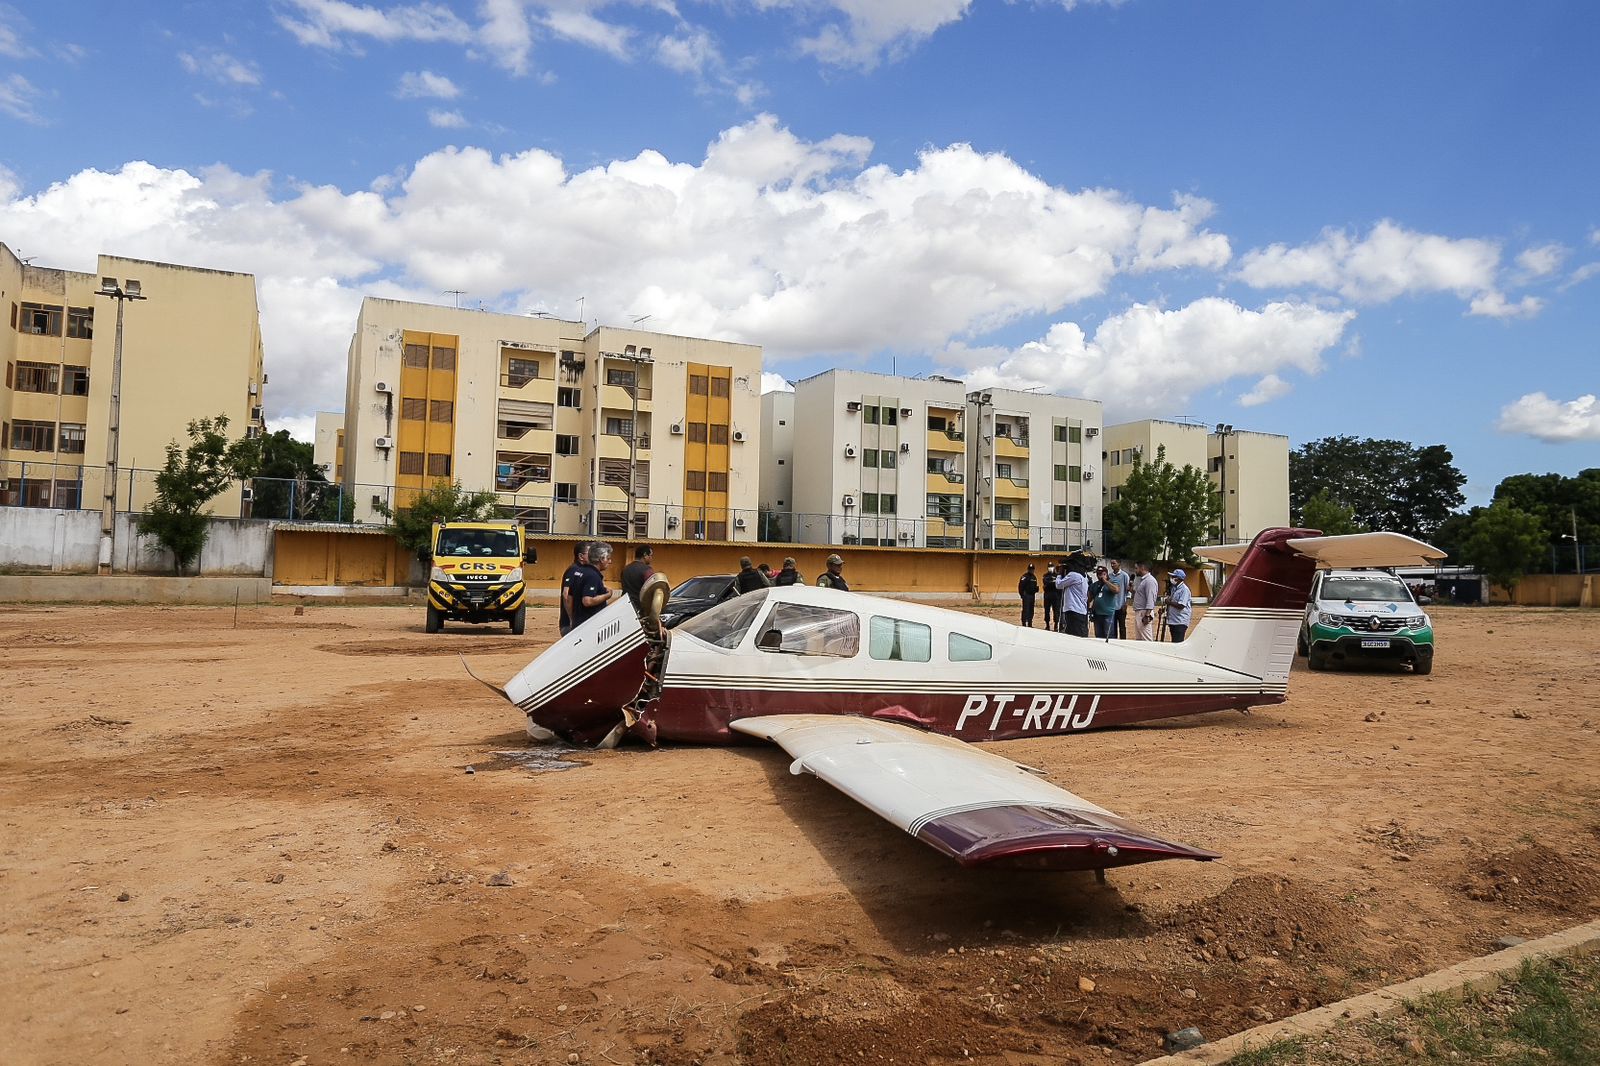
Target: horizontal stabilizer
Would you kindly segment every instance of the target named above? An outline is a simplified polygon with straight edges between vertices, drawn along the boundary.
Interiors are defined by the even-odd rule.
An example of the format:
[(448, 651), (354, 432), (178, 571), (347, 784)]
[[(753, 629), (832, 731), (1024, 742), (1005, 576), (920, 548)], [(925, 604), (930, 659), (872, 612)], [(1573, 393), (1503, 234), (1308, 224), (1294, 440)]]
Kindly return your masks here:
[[(1427, 543), (1400, 533), (1382, 531), (1338, 536), (1291, 538), (1284, 543), (1299, 554), (1313, 559), (1320, 569), (1375, 567), (1426, 566), (1445, 560), (1447, 553)], [(1229, 565), (1237, 565), (1250, 544), (1199, 545), (1193, 549), (1197, 556)]]
[(730, 726), (739, 732), (774, 741), (794, 757), (790, 773), (812, 773), (882, 817), (965, 866), (1066, 870), (1101, 869), (1170, 858), (1213, 860), (1217, 854), (1162, 839), (1073, 794), (1039, 778), (1026, 767), (963, 742), (893, 722), (840, 715), (781, 715), (737, 719)]

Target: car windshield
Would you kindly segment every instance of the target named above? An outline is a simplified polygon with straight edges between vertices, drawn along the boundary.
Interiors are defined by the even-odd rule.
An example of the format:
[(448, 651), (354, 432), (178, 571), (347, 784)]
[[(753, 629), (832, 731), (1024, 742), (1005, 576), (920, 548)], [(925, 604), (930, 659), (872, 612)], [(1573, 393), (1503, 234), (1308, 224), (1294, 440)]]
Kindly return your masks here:
[(440, 531), (434, 555), (441, 557), (515, 557), (519, 555), (517, 533), (513, 530), (489, 529), (456, 529), (446, 528)]
[(674, 632), (687, 633), (707, 643), (732, 650), (740, 643), (766, 598), (766, 590), (761, 590), (734, 598), (682, 623)]
[(1371, 575), (1332, 577), (1326, 579), (1320, 593), (1320, 598), (1326, 601), (1345, 602), (1392, 602), (1411, 603), (1412, 599), (1407, 587), (1398, 579), (1388, 575)]
[(671, 599), (694, 599), (715, 598), (725, 591), (732, 580), (732, 576), (703, 576), (688, 579), (671, 591)]

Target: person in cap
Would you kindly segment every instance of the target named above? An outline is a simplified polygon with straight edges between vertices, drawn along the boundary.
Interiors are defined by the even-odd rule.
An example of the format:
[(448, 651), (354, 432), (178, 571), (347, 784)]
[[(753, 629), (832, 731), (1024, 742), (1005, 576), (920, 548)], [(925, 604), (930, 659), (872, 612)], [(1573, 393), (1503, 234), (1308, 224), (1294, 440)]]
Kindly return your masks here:
[(1057, 585), (1057, 571), (1055, 562), (1051, 560), (1042, 579), (1044, 615), (1044, 629), (1051, 631), (1058, 629), (1061, 599), (1061, 592)]
[(1185, 583), (1186, 573), (1182, 568), (1173, 570), (1169, 576), (1169, 593), (1167, 599), (1167, 626), (1173, 642), (1183, 642), (1191, 621), (1192, 597)]
[(827, 557), (826, 564), (827, 569), (817, 578), (816, 587), (829, 588), (841, 591), (849, 591), (849, 587), (842, 575), (843, 558), (837, 554), (831, 554)]
[(1095, 571), (1095, 580), (1090, 584), (1089, 595), (1092, 619), (1095, 637), (1102, 640), (1111, 638), (1117, 595), (1116, 586), (1110, 583), (1106, 566), (1098, 565)]
[(766, 577), (752, 565), (752, 560), (748, 557), (742, 557), (739, 561), (740, 571), (735, 580), (735, 586), (739, 594), (755, 591), (769, 587), (769, 583)]
[(579, 541), (574, 545), (573, 562), (563, 573), (561, 581), (561, 590), (559, 596), (560, 608), (558, 631), (564, 637), (572, 627), (572, 593), (575, 581), (583, 576), (582, 571), (587, 563), (590, 541)]
[(1159, 599), (1159, 590), (1158, 583), (1146, 562), (1136, 562), (1135, 566), (1136, 574), (1132, 602), (1135, 626), (1135, 639), (1143, 641), (1155, 641), (1154, 621)]
[(783, 561), (781, 569), (773, 578), (773, 584), (778, 587), (785, 587), (797, 584), (804, 584), (804, 579), (798, 572), (796, 568), (796, 560), (792, 557), (786, 557)]
[(1036, 597), (1039, 591), (1039, 583), (1035, 573), (1035, 567), (1034, 563), (1029, 563), (1018, 583), (1018, 591), (1021, 602), (1021, 626), (1032, 628)]

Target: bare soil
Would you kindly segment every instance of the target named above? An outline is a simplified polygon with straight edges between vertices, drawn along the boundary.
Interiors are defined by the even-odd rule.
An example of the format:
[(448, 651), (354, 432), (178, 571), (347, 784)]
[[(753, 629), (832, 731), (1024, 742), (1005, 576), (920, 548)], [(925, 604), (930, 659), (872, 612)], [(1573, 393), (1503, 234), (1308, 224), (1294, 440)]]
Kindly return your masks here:
[(307, 608), (228, 609), (10, 606), (0, 609), (0, 953), (0, 1048), (7, 1063), (868, 1063), (1131, 1063), (1159, 1053), (1163, 1033), (1192, 1024), (1212, 1038), (1491, 950), (1496, 937), (1538, 935), (1600, 915), (1600, 612), (1503, 608), (1437, 610), (1440, 654), (1429, 678), (1392, 670), (1296, 674), (1284, 706), (1003, 746), (999, 750), (1157, 832), (1225, 854), (1221, 863), (1163, 863), (1113, 872), (1103, 887), (1088, 875), (967, 873), (811, 778), (791, 777), (777, 748), (568, 751), (529, 747), (517, 712), (464, 675), (457, 652), (488, 678), (507, 678), (554, 637), (554, 611), (530, 613), (527, 636), (458, 626), (428, 637), (419, 608)]

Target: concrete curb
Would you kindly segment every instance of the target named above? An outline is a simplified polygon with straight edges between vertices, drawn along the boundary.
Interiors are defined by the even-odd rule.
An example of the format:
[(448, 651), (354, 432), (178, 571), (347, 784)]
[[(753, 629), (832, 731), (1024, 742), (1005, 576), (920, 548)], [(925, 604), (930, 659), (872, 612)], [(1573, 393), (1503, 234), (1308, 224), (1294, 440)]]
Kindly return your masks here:
[(1278, 1041), (1320, 1035), (1338, 1025), (1369, 1020), (1399, 1012), (1406, 1002), (1437, 994), (1460, 1000), (1469, 992), (1483, 992), (1497, 988), (1527, 960), (1566, 956), (1580, 956), (1600, 951), (1600, 919), (1482, 957), (1470, 959), (1439, 971), (1231, 1035), (1191, 1050), (1144, 1061), (1140, 1066), (1218, 1066), (1235, 1056)]

